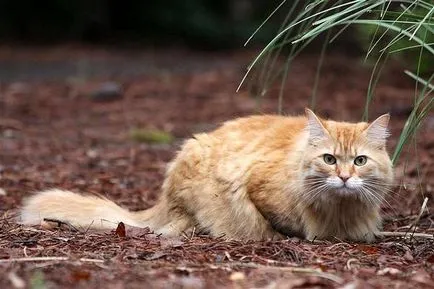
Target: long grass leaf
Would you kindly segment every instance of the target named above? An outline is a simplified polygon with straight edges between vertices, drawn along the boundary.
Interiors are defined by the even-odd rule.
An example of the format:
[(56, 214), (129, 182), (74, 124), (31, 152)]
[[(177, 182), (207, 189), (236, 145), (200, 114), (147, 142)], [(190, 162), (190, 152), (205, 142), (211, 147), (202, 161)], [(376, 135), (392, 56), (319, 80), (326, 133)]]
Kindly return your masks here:
[(434, 11), (434, 5), (431, 9), (419, 23), (417, 27), (415, 29), (413, 33), (410, 38), (411, 41), (412, 39), (416, 34), (419, 29), (425, 22), (428, 18)]
[(269, 15), (259, 26), (251, 35), (246, 41), (244, 44), (244, 46), (248, 46), (247, 45), (250, 41), (257, 33), (268, 21), (283, 5), (284, 3), (285, 5), (286, 0), (283, 0)]

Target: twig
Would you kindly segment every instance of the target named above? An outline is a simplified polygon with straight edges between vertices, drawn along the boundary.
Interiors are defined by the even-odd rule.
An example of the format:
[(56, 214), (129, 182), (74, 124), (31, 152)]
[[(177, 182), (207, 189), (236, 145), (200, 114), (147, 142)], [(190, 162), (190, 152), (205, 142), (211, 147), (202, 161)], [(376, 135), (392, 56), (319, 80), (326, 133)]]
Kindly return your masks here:
[(377, 236), (384, 237), (408, 237), (406, 236), (412, 237), (416, 237), (430, 239), (434, 239), (434, 234), (418, 233), (414, 233), (410, 235), (409, 233), (405, 232), (381, 232), (377, 233)]
[(223, 263), (219, 266), (213, 263), (212, 267), (216, 268), (220, 267), (240, 267), (258, 269), (286, 272), (298, 273), (314, 275), (341, 284), (343, 283), (343, 279), (340, 277), (329, 273), (323, 272), (319, 269), (314, 268), (296, 267), (268, 266), (250, 262), (245, 263), (243, 262), (230, 262), (228, 263)]
[(419, 213), (417, 217), (411, 225), (407, 232), (408, 233), (413, 227), (414, 229), (412, 233), (412, 237), (415, 233), (416, 226), (424, 212), (426, 208), (428, 200), (428, 197), (425, 197), (423, 202)]
[[(215, 269), (226, 270), (232, 271), (234, 267), (240, 267), (245, 268), (265, 270), (272, 271), (287, 272), (303, 274), (311, 275), (323, 278), (337, 283), (342, 284), (344, 280), (340, 277), (336, 275), (330, 273), (322, 272), (321, 269), (314, 268), (296, 267), (269, 266), (259, 264), (251, 262), (228, 262), (226, 263), (208, 264), (208, 269)], [(177, 270), (191, 272), (197, 271), (201, 271), (206, 270), (202, 265), (197, 269), (197, 265), (192, 264), (190, 265), (178, 266), (174, 268)]]
[[(0, 259), (0, 263), (5, 263), (24, 262), (31, 262), (52, 261), (77, 261), (69, 257), (58, 257), (48, 256), (46, 257), (28, 257), (18, 258), (4, 259)], [(104, 263), (104, 260), (99, 259), (81, 258), (77, 260), (81, 262), (100, 263)]]
[(352, 264), (354, 263), (358, 264), (361, 262), (357, 259), (355, 258), (352, 258), (348, 259), (346, 263), (346, 267), (348, 270), (352, 270)]
[[(60, 220), (49, 218), (44, 218), (43, 221), (49, 223), (56, 223), (58, 228), (62, 228), (60, 227), (65, 226), (74, 231), (78, 232), (79, 230), (76, 228), (71, 224)], [(50, 228), (52, 228), (51, 226)]]

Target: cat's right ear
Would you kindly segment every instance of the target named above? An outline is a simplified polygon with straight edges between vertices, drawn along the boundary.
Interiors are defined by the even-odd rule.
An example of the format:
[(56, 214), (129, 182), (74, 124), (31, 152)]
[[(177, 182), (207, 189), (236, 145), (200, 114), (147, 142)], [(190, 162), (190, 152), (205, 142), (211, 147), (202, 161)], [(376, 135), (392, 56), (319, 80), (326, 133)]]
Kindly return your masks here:
[(388, 114), (384, 114), (379, 117), (370, 124), (366, 130), (366, 136), (369, 142), (380, 147), (384, 147), (386, 143), (386, 140), (390, 135), (388, 128), (389, 121), (390, 119), (390, 115)]
[(323, 125), (321, 121), (314, 113), (314, 112), (307, 108), (305, 108), (305, 111), (308, 122), (307, 128), (309, 132), (309, 141), (312, 142), (320, 141), (329, 138), (329, 135), (326, 129)]

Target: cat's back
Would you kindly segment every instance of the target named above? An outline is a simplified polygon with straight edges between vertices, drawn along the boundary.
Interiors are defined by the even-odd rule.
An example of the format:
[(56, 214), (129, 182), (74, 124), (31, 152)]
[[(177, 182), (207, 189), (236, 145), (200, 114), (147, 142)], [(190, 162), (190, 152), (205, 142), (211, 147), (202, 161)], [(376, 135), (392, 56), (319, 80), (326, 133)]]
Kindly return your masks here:
[(271, 137), (270, 142), (276, 139), (285, 138), (287, 139), (302, 132), (302, 130), (306, 127), (307, 119), (302, 116), (298, 117), (273, 115), (252, 115), (254, 116), (243, 117), (225, 122), (222, 126), (210, 134), (212, 136), (221, 140), (227, 141), (250, 142), (253, 140), (257, 140), (264, 137)]
[(196, 134), (193, 138), (187, 140), (173, 162), (169, 166), (168, 175), (176, 168), (184, 170), (183, 177), (187, 177), (192, 178), (203, 173), (206, 175), (220, 165), (227, 163), (233, 164), (239, 162), (248, 164), (250, 159), (268, 157), (273, 158), (279, 156), (282, 160), (285, 155), (300, 138), (298, 137), (305, 129), (307, 122), (306, 117), (295, 117), (272, 115), (255, 115), (253, 116), (243, 117), (228, 121), (212, 132)]

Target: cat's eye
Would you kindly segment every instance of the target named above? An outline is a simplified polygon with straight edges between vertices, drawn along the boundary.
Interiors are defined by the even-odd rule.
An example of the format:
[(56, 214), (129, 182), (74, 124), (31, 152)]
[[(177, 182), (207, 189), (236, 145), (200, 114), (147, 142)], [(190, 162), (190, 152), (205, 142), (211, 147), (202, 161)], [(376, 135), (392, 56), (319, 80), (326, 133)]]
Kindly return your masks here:
[(332, 165), (336, 163), (336, 159), (333, 155), (329, 154), (324, 154), (323, 157), (324, 162), (329, 165)]
[(354, 164), (358, 166), (362, 166), (366, 164), (367, 160), (367, 157), (363, 155), (359, 156), (357, 156), (354, 160)]

